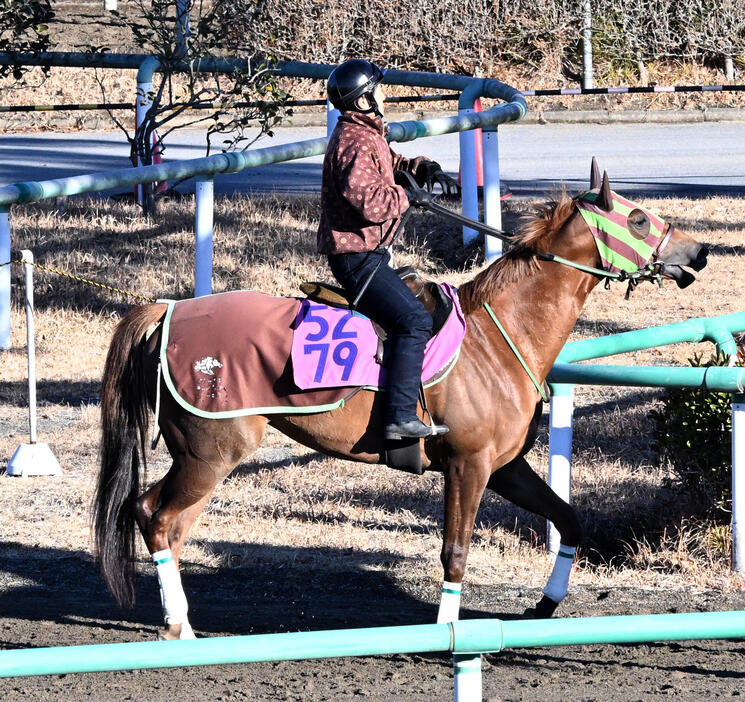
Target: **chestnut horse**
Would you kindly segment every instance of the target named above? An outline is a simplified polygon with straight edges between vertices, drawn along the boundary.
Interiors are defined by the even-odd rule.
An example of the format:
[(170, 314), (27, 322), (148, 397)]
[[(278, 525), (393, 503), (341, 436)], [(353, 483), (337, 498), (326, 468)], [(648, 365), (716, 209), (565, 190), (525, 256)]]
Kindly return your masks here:
[[(441, 559), (445, 574), (438, 621), (457, 620), (460, 594), (475, 517), (486, 487), (522, 508), (552, 521), (561, 534), (561, 548), (541, 601), (525, 614), (550, 617), (567, 591), (570, 568), (582, 533), (576, 513), (532, 470), (524, 457), (534, 442), (541, 410), (539, 390), (567, 339), (591, 290), (603, 279), (599, 249), (578, 207), (588, 194), (547, 204), (515, 237), (509, 252), (459, 288), (459, 299), (468, 324), (458, 361), (445, 379), (427, 389), (426, 400), (434, 421), (449, 426), (450, 433), (419, 442), (424, 468), (444, 473), (445, 522)], [(178, 556), (191, 525), (206, 505), (215, 486), (258, 447), (267, 423), (302, 444), (329, 455), (369, 463), (380, 463), (383, 446), (382, 394), (363, 390), (354, 395), (343, 407), (324, 413), (208, 419), (190, 414), (176, 403), (161, 381), (161, 402), (156, 420), (174, 463), (166, 474), (141, 494), (140, 463), (144, 463), (149, 413), (155, 406), (161, 323), (167, 306), (161, 303), (134, 308), (116, 327), (103, 375), (101, 468), (92, 511), (98, 560), (107, 585), (119, 602), (131, 606), (134, 599), (134, 526), (136, 522), (155, 562), (161, 588), (167, 638), (193, 638), (187, 615), (188, 606), (178, 571)], [(594, 162), (591, 182), (595, 203), (639, 241), (650, 232), (650, 218), (662, 225), (649, 265), (638, 272), (641, 277), (668, 277), (684, 287), (694, 279), (682, 266), (700, 270), (706, 265), (707, 248), (635, 204), (623, 217), (614, 211), (614, 196), (605, 173), (601, 184)], [(537, 381), (533, 382), (489, 314), (485, 302), (492, 308)]]

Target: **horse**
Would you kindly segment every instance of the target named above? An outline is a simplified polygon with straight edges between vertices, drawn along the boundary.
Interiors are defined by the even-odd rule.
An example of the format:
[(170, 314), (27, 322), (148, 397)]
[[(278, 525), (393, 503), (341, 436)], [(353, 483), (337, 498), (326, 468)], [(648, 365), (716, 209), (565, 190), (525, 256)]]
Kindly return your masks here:
[[(551, 617), (567, 592), (570, 570), (583, 532), (574, 509), (554, 493), (532, 469), (525, 457), (535, 440), (542, 407), (541, 391), (550, 369), (573, 328), (589, 293), (607, 275), (592, 228), (583, 214), (593, 196), (595, 209), (611, 219), (629, 241), (648, 241), (653, 222), (660, 226), (647, 260), (630, 272), (615, 275), (631, 281), (671, 279), (684, 288), (695, 279), (684, 267), (699, 271), (706, 265), (707, 247), (634, 203), (624, 200), (611, 190), (607, 172), (602, 177), (593, 158), (589, 192), (571, 198), (565, 194), (546, 204), (517, 232), (507, 252), (456, 291), (468, 326), (456, 364), (444, 379), (426, 390), (426, 406), (433, 421), (450, 427), (449, 433), (418, 442), (423, 468), (444, 474), (444, 530), (441, 557), (444, 579), (437, 622), (457, 620), (461, 588), (476, 512), (486, 488), (522, 508), (552, 521), (560, 533), (560, 550), (540, 601), (526, 610), (525, 617)], [(165, 624), (161, 639), (194, 638), (178, 567), (179, 554), (191, 526), (206, 505), (215, 486), (258, 447), (268, 423), (295, 441), (330, 456), (374, 464), (383, 462), (384, 440), (381, 393), (360, 389), (343, 407), (322, 413), (256, 415), (216, 419), (197, 416), (180, 406), (165, 388), (157, 366), (165, 305), (159, 302), (134, 308), (117, 324), (108, 353), (102, 380), (102, 435), (99, 473), (91, 511), (97, 561), (107, 586), (121, 605), (134, 605), (135, 523), (155, 563), (161, 591)], [(149, 419), (157, 404), (156, 421), (173, 462), (166, 474), (143, 492), (140, 485)], [(503, 332), (495, 325), (494, 310), (498, 313)]]

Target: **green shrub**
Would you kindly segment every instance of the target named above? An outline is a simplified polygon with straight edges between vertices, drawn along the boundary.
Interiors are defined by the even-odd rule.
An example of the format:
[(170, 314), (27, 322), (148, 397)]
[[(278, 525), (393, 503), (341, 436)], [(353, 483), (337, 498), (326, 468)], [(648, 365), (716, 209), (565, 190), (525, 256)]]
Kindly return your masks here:
[[(654, 423), (654, 448), (660, 465), (667, 464), (674, 470), (675, 476), (672, 482), (676, 484), (711, 517), (723, 519), (731, 509), (731, 397), (729, 393), (710, 392), (698, 389), (684, 388), (678, 389), (672, 388), (665, 391), (661, 399), (661, 407), (650, 412), (650, 417)], [(690, 365), (696, 367), (727, 366), (729, 359), (727, 355), (720, 353), (703, 362), (701, 354), (689, 359)], [(737, 365), (743, 365), (741, 357)]]

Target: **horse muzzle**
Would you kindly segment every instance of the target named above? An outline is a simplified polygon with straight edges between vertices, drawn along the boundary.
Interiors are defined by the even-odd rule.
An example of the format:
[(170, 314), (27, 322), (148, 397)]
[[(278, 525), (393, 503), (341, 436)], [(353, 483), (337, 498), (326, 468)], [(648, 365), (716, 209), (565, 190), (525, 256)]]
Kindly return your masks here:
[[(701, 271), (707, 264), (709, 250), (707, 246), (689, 239), (688, 242), (670, 246), (663, 257), (661, 256), (659, 262), (661, 266), (659, 273), (664, 276), (674, 280), (679, 288), (685, 288), (695, 281), (695, 276), (684, 268), (689, 268), (697, 272)], [(673, 240), (677, 231), (673, 229)]]

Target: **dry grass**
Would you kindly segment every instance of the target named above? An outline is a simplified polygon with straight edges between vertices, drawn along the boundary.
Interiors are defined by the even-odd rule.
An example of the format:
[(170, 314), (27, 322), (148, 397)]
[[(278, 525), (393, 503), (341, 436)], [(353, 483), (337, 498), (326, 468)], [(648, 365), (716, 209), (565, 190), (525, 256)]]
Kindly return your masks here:
[[(418, 479), (383, 467), (368, 467), (322, 457), (270, 431), (254, 460), (241, 465), (223, 485), (193, 529), (184, 556), (187, 562), (226, 568), (258, 560), (278, 570), (290, 560), (317, 570), (378, 569), (402, 579), (436, 583), (441, 577), (439, 554), (442, 522), (441, 477), (430, 473)], [(589, 534), (573, 581), (600, 586), (740, 588), (743, 582), (728, 573), (727, 531), (693, 521), (681, 497), (665, 486), (666, 470), (652, 466), (647, 412), (655, 404), (655, 391), (577, 388), (573, 499)], [(116, 295), (48, 274), (36, 274), (40, 438), (51, 446), (64, 469), (63, 478), (0, 479), (5, 501), (0, 540), (55, 549), (62, 558), (71, 552), (89, 552), (88, 509), (96, 469), (99, 379), (111, 330), (129, 304)], [(131, 204), (82, 200), (13, 208), (13, 249), (31, 248), (38, 262), (152, 297), (182, 297), (190, 295), (193, 261), (193, 201), (165, 201), (158, 222), (143, 219)], [(741, 311), (742, 303), (741, 267), (745, 229), (745, 200), (720, 199), (643, 201), (713, 248), (712, 262), (688, 291), (644, 285), (626, 302), (623, 289), (595, 290), (575, 330), (575, 338), (677, 321), (690, 317)], [(253, 288), (281, 295), (294, 295), (301, 280), (328, 278), (325, 265), (314, 253), (318, 207), (315, 199), (283, 196), (218, 201), (215, 231), (215, 290)], [(551, 565), (542, 548), (544, 522), (487, 494), (477, 520), (466, 580), (542, 585)], [(14, 267), (12, 350), (0, 353), (0, 467), (27, 436), (25, 326), (21, 310), (20, 267)], [(417, 265), (432, 277), (462, 283), (480, 267), (478, 246), (464, 252), (454, 245), (459, 231), (421, 214), (398, 251), (397, 263)], [(630, 363), (684, 363), (695, 348), (681, 345), (631, 354)], [(547, 441), (543, 435), (529, 457), (537, 472), (546, 475)], [(168, 456), (160, 447), (150, 459), (150, 480), (168, 468)], [(511, 201), (505, 218), (508, 228), (530, 204)]]

